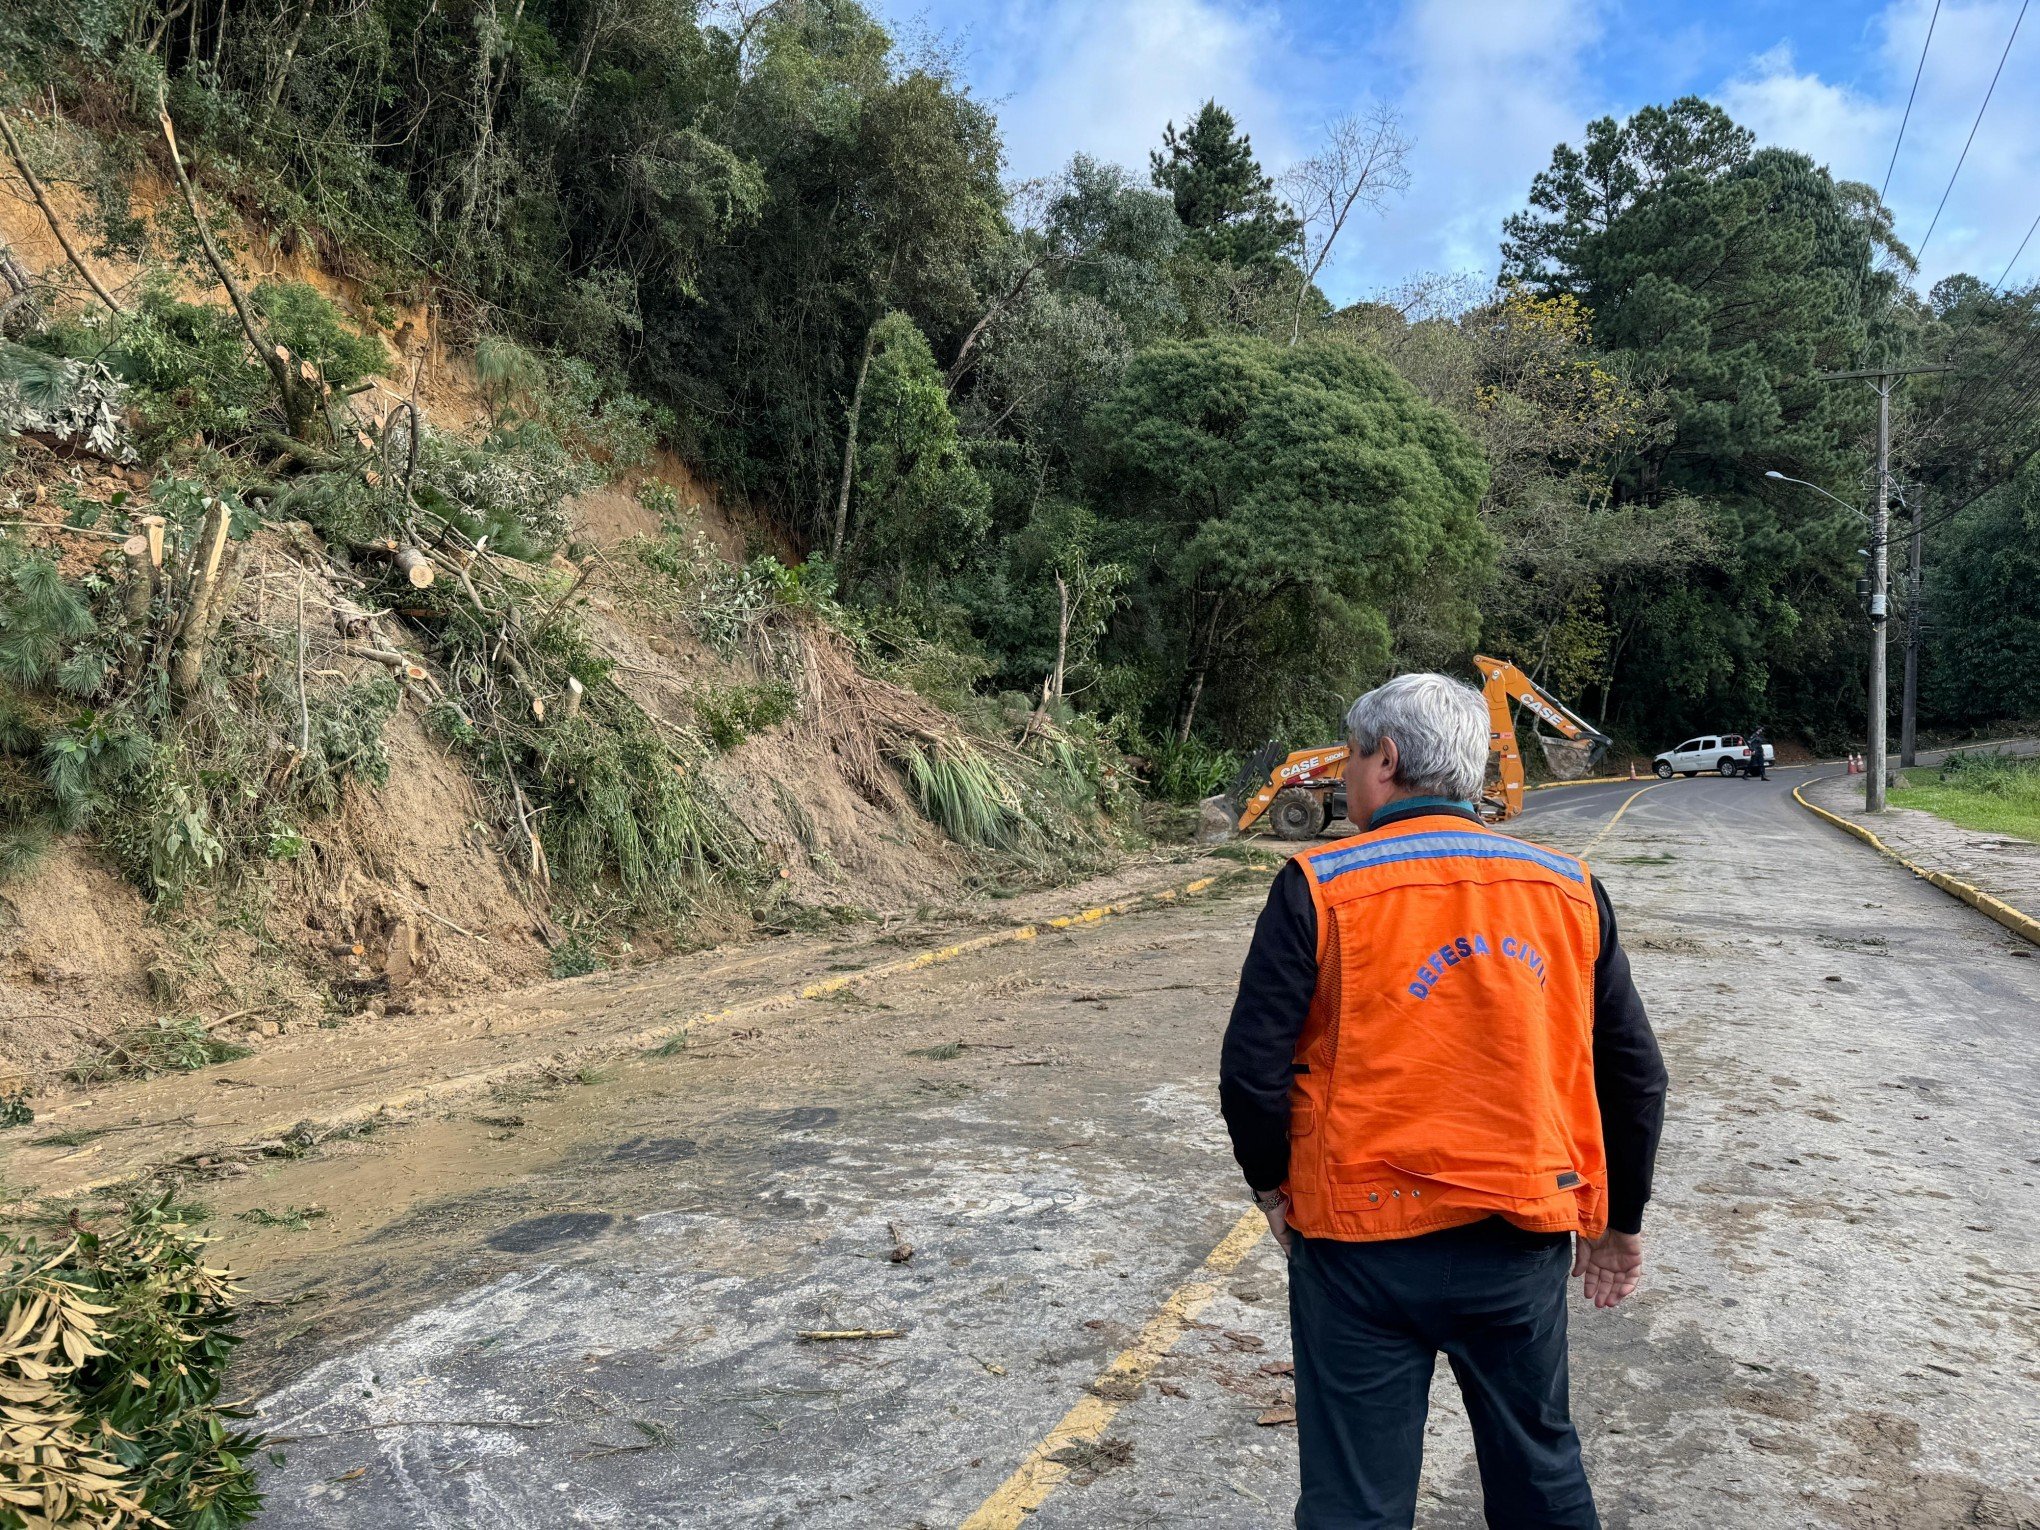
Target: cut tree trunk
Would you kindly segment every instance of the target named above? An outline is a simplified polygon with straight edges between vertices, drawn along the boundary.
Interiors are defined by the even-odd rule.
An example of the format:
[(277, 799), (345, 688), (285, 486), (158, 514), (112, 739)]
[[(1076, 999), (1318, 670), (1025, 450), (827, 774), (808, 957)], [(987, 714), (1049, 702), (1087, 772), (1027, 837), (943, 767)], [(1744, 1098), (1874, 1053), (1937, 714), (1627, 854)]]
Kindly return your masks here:
[(156, 587), (155, 568), (151, 560), (150, 537), (139, 533), (128, 538), (121, 547), (128, 564), (128, 584), (126, 592), (126, 608), (129, 619), (138, 627), (145, 627), (151, 613)]
[(207, 648), (217, 624), (218, 593), (223, 581), (221, 577), (229, 527), (229, 510), (223, 502), (212, 501), (203, 523), (187, 586), (184, 618), (180, 625), (169, 671), (173, 694), (187, 702), (196, 694)]
[(413, 588), (422, 589), (427, 588), (434, 582), (435, 572), (434, 567), (426, 554), (416, 547), (404, 547), (397, 552), (393, 560), (394, 566), (406, 579)]
[(867, 332), (859, 368), (848, 413), (844, 454), (831, 541), (831, 560), (840, 563), (847, 533), (861, 404), (874, 349), (876, 324)]

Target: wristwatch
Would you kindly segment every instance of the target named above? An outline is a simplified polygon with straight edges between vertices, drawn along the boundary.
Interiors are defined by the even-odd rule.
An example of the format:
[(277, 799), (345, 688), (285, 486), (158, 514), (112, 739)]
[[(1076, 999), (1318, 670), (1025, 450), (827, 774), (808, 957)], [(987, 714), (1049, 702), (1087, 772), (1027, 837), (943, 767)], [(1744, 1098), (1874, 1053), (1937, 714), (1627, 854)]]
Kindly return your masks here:
[(1271, 1190), (1253, 1192), (1253, 1198), (1257, 1206), (1265, 1212), (1283, 1208), (1288, 1202), (1288, 1197), (1282, 1189), (1278, 1187)]

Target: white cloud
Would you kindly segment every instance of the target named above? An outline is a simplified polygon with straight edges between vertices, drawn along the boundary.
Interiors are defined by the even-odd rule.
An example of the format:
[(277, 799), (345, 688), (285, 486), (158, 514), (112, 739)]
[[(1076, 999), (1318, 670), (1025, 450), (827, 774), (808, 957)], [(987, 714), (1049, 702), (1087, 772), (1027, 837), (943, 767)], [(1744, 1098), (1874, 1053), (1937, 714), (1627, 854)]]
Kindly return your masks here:
[[(1209, 98), (1226, 106), (1250, 135), (1264, 163), (1280, 163), (1292, 152), (1279, 90), (1280, 63), (1292, 40), (1274, 9), (1210, 0), (1008, 0), (974, 6), (964, 39), (967, 72), (999, 112), (1012, 175), (1020, 178), (1052, 174), (1079, 151), (1143, 172), (1167, 121), (1181, 122)], [(953, 6), (947, 19), (927, 18), (952, 27), (959, 18)]]
[[(1795, 148), (1820, 164), (1832, 166), (1840, 179), (1861, 179), (1875, 143), (1890, 144), (1899, 122), (1900, 110), (1796, 69), (1791, 43), (1780, 43), (1753, 59), (1713, 95), (1737, 122), (1754, 131), (1762, 142)], [(1878, 184), (1881, 173), (1869, 181)]]
[[(1951, 192), (1948, 187), (2019, 10), (2015, 0), (1942, 1), (1923, 71), (1918, 68), (1933, 8), (1932, 0), (1892, 0), (1871, 23), (1877, 46), (1867, 77), (1855, 87), (1836, 84), (1797, 67), (1790, 45), (1780, 45), (1750, 60), (1713, 95), (1765, 142), (1800, 149), (1841, 177), (1880, 186), (1891, 169), (1889, 194), (1899, 236), (1917, 249), (1933, 229), (1922, 260), (1921, 286), (1959, 269), (1996, 281), (2040, 207), (2040, 16), (2026, 18)], [(1918, 90), (1894, 167), (1891, 155), (1917, 71)], [(2017, 270), (2030, 278), (2040, 266), (2040, 249), (2031, 245)], [(1944, 192), (1948, 201), (1937, 225), (1933, 219)]]
[(1523, 204), (1531, 181), (1560, 142), (1576, 139), (1596, 109), (1584, 77), (1583, 60), (1600, 36), (1599, 0), (1561, 0), (1530, 7), (1511, 0), (1410, 0), (1392, 37), (1390, 57), (1407, 130), (1415, 141), (1411, 191), (1384, 219), (1355, 227), (1352, 247), (1339, 253), (1329, 288), (1336, 300), (1349, 300), (1417, 271), (1497, 270), (1502, 219)]

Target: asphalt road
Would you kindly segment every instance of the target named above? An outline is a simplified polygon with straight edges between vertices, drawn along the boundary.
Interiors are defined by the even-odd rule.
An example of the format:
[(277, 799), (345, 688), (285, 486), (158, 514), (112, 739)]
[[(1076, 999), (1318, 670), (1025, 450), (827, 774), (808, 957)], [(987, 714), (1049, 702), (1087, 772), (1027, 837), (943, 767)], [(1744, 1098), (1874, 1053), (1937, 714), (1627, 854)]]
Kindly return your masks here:
[[(266, 1289), (308, 1292), (302, 1305), (261, 1309), (248, 1367), (283, 1462), (268, 1469), (266, 1527), (891, 1526), (1023, 1523), (1076, 1526), (1285, 1524), (1294, 1495), (1294, 1430), (1256, 1422), (1288, 1394), (1284, 1271), (1267, 1238), (1225, 1245), (1246, 1204), (1215, 1110), (1215, 1053), (1259, 894), (1238, 893), (1015, 946), (810, 1005), (763, 1030), (723, 1030), (609, 1074), (374, 1140), (349, 1157), (279, 1164), (229, 1197), (331, 1208), (294, 1264), (287, 1231), (250, 1250)], [(1612, 1314), (1574, 1306), (1574, 1402), (1610, 1527), (2040, 1525), (2040, 1213), (2031, 1122), (2040, 1082), (2035, 950), (1796, 807), (1787, 770), (1765, 783), (1700, 778), (1536, 793), (1515, 831), (1587, 856), (1609, 888), (1675, 1080), (1642, 1293)], [(1470, 1446), (1448, 1376), (1436, 1391), (1420, 1524), (1480, 1524)], [(1092, 1437), (1012, 1487), (1071, 1409)], [(803, 1330), (896, 1329), (899, 1338), (805, 1341)]]

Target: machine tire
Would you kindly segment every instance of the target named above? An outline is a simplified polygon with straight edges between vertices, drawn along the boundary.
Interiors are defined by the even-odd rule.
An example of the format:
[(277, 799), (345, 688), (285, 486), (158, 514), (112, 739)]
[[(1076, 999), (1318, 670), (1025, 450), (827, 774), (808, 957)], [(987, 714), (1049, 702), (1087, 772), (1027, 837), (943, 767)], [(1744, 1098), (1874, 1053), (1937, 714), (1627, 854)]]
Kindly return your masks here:
[(1675, 773), (1670, 763), (1665, 761), (1658, 761), (1655, 767), (1655, 773), (1661, 780), (1670, 780)]
[(1274, 835), (1284, 840), (1299, 841), (1315, 838), (1325, 825), (1325, 806), (1316, 794), (1300, 787), (1286, 788), (1276, 796), (1268, 810), (1267, 817)]
[(1718, 761), (1716, 769), (1718, 775), (1725, 778), (1732, 778), (1741, 773), (1741, 768), (1737, 762), (1728, 757), (1723, 757)]

